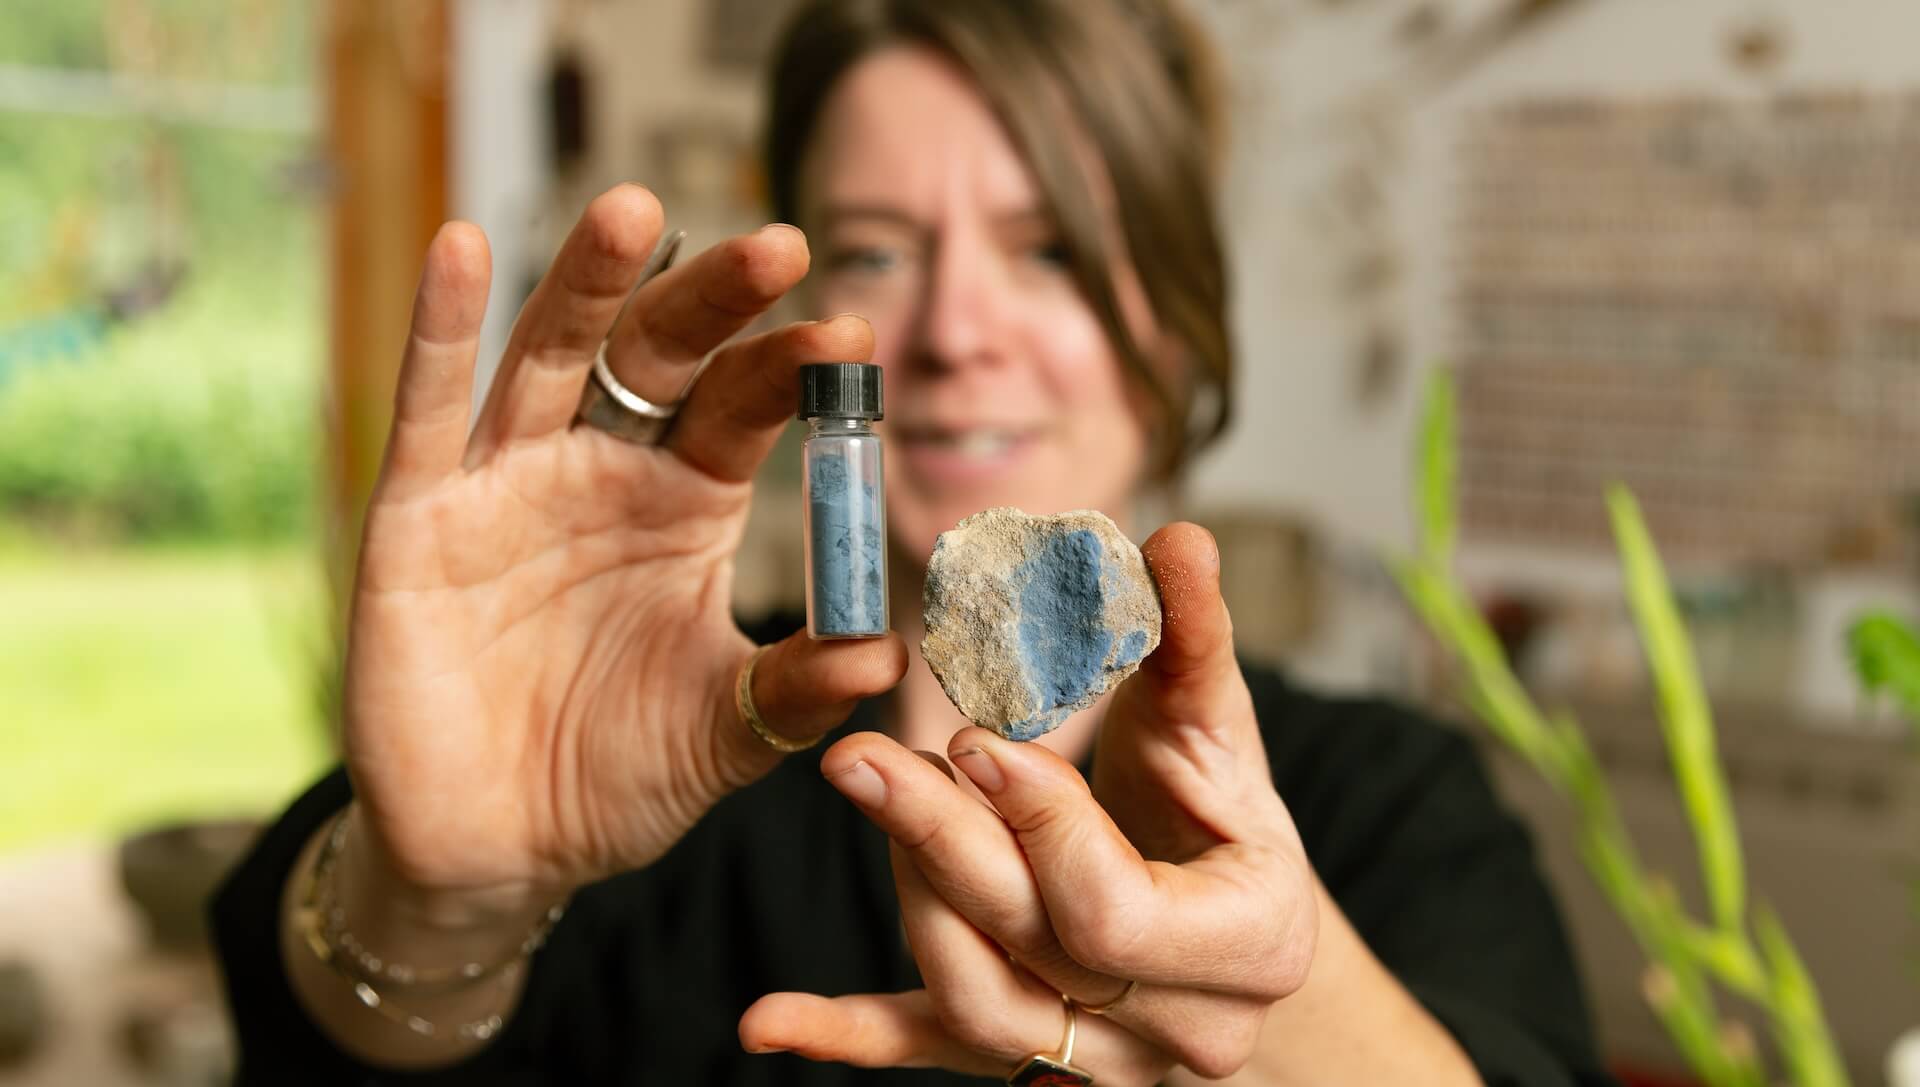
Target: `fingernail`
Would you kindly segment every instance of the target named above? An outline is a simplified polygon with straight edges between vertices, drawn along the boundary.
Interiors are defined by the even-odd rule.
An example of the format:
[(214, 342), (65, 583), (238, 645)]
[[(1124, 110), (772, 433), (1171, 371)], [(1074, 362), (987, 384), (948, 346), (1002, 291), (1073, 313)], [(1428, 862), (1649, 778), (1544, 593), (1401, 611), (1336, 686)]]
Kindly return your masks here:
[(759, 233), (765, 233), (777, 230), (782, 230), (790, 232), (800, 237), (804, 240), (804, 233), (797, 227), (790, 224), (782, 223), (771, 223), (761, 227)]
[(997, 762), (983, 748), (973, 747), (953, 754), (953, 760), (983, 792), (991, 794), (1001, 791), (1005, 786), (1005, 777)]
[(881, 806), (885, 801), (887, 792), (884, 780), (866, 761), (862, 760), (843, 770), (828, 776), (829, 782), (851, 800), (864, 807), (872, 808)]

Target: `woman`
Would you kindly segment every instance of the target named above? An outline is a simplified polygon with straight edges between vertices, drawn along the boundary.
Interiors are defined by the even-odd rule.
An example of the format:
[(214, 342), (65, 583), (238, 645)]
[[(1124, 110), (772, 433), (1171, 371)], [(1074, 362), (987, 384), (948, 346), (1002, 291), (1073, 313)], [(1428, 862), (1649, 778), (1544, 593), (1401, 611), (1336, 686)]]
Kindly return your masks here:
[[(914, 654), (924, 567), (936, 534), (989, 505), (1127, 512), (1221, 430), (1228, 398), (1222, 262), (1211, 217), (1212, 124), (1204, 53), (1160, 0), (825, 0), (800, 13), (773, 74), (767, 167), (780, 224), (727, 242), (627, 293), (663, 231), (664, 212), (643, 188), (621, 186), (592, 203), (526, 306), (471, 437), (466, 410), (489, 271), (484, 239), (469, 225), (445, 227), (428, 251), (355, 593), (346, 686), (346, 767), (297, 803), (225, 889), (215, 911), (243, 1053), (243, 1082), (936, 1083), (956, 1073), (1042, 1083), (1144, 1084), (1241, 1073), (1249, 1083), (1600, 1083), (1565, 942), (1521, 830), (1497, 809), (1464, 741), (1385, 704), (1317, 700), (1235, 660), (1211, 537), (1192, 524), (1163, 527), (1144, 546), (1167, 612), (1162, 644), (1132, 680), (1037, 744), (1011, 744), (960, 719)], [(743, 533), (751, 476), (793, 410), (799, 363), (872, 360), (885, 368), (896, 635), (868, 642), (813, 642), (788, 627), (743, 633), (729, 616), (730, 559)], [(720, 348), (657, 446), (572, 424), (602, 338), (615, 377), (644, 398), (670, 400), (703, 355)], [(794, 290), (818, 313), (857, 312), (720, 344)], [(830, 748), (785, 754), (838, 728)]]

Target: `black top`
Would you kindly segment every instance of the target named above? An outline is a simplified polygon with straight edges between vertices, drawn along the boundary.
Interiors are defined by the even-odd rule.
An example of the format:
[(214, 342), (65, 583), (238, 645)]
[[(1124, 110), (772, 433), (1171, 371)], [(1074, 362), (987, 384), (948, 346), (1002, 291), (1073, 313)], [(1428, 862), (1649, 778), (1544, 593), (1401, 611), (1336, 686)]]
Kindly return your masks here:
[[(869, 1071), (741, 1051), (737, 1019), (760, 995), (784, 989), (839, 994), (918, 988), (917, 971), (903, 940), (884, 838), (817, 770), (822, 747), (787, 758), (768, 778), (721, 803), (659, 863), (582, 889), (533, 965), (521, 1008), (489, 1046), (458, 1065), (429, 1074), (372, 1070), (334, 1047), (299, 1009), (284, 974), (277, 931), (281, 889), (303, 844), (351, 795), (345, 774), (337, 770), (296, 801), (216, 895), (212, 916), (241, 1051), (238, 1084), (447, 1084), (928, 1085), (982, 1081), (926, 1070)], [(1245, 669), (1276, 780), (1321, 879), (1376, 955), (1458, 1039), (1491, 1087), (1586, 1087), (1611, 1083), (1599, 1064), (1567, 941), (1523, 828), (1500, 808), (1466, 738), (1388, 702), (1318, 698), (1292, 687), (1271, 670)], [(867, 705), (845, 727), (873, 727), (875, 707)]]
[(875, 363), (808, 363), (801, 366), (797, 416), (803, 420), (821, 417), (876, 420), (883, 418), (883, 368)]

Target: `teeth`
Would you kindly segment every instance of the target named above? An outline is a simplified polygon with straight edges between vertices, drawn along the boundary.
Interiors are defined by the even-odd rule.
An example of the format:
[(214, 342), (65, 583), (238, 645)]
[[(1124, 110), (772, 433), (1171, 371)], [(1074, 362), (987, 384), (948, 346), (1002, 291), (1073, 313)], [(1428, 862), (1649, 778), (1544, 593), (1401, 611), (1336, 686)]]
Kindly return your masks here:
[(921, 443), (938, 446), (967, 457), (984, 458), (1000, 456), (1019, 440), (1019, 435), (1014, 431), (987, 429), (977, 429), (961, 432), (921, 433), (914, 438)]
[(955, 443), (956, 450), (964, 456), (979, 458), (987, 458), (1002, 454), (1012, 443), (1011, 436), (1001, 432), (975, 431), (964, 436)]

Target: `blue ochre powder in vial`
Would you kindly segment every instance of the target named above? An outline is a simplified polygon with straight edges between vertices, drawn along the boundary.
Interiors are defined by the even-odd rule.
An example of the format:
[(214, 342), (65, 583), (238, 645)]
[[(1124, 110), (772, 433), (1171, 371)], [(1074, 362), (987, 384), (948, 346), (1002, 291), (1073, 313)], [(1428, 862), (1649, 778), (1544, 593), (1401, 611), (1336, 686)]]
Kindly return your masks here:
[(875, 365), (850, 363), (807, 364), (801, 368), (800, 417), (811, 425), (802, 449), (808, 634), (815, 639), (882, 637), (889, 630), (882, 446), (871, 422), (882, 417), (881, 370)]

